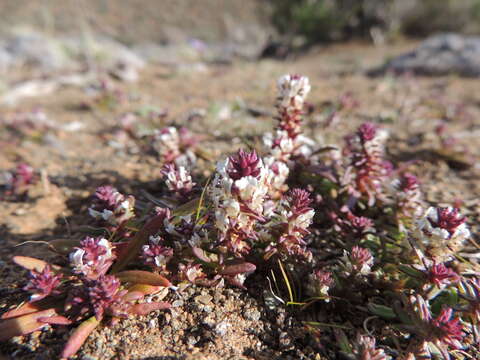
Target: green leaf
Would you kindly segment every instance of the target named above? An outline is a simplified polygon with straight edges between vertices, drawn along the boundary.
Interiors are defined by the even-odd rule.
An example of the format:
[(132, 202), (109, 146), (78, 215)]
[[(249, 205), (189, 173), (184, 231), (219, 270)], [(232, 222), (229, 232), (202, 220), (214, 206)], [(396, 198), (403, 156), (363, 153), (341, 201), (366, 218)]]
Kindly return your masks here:
[(400, 264), (399, 266), (398, 264), (398, 269), (409, 276), (413, 277), (417, 279), (420, 279), (424, 277), (424, 273), (419, 270), (415, 269), (408, 265), (406, 265)]
[(196, 198), (178, 207), (173, 211), (172, 215), (177, 217), (180, 216), (185, 216), (193, 214), (197, 212), (199, 208), (201, 202), (201, 198)]
[(394, 310), (391, 308), (387, 306), (382, 305), (378, 304), (370, 303), (367, 306), (368, 310), (373, 314), (389, 320), (395, 319), (397, 316)]
[(339, 328), (334, 328), (334, 332), (337, 344), (341, 350), (342, 351), (349, 354), (353, 353), (353, 352), (352, 348), (344, 331)]

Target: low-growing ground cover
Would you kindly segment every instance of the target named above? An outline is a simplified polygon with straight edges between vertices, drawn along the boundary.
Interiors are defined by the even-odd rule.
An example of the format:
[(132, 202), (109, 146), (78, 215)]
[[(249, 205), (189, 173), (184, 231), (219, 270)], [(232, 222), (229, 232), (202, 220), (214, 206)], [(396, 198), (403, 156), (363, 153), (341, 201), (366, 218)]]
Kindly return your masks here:
[[(73, 354), (87, 332), (75, 331), (67, 349), (62, 350), (74, 327), (93, 330), (79, 356), (134, 358), (212, 358), (230, 356), (250, 358), (403, 358), (438, 353), (441, 357), (475, 355), (478, 296), (476, 225), (477, 201), (475, 132), (478, 107), (471, 81), (454, 78), (430, 79), (409, 77), (369, 79), (358, 73), (359, 65), (346, 58), (313, 55), (292, 63), (239, 64), (235, 67), (213, 66), (204, 73), (172, 73), (169, 69), (152, 68), (135, 89), (106, 81), (79, 94), (78, 90), (65, 91), (60, 99), (41, 99), (45, 114), (58, 123), (33, 130), (26, 117), (39, 116), (38, 110), (10, 112), (4, 132), (5, 164), (10, 168), (2, 195), (5, 213), (3, 306), (5, 310), (33, 298), (20, 311), (39, 306), (46, 312), (18, 319), (20, 314), (4, 311), (3, 338), (42, 327), (42, 331), (3, 344), (4, 352), (22, 359)], [(11, 264), (12, 245), (38, 239), (15, 248), (16, 263), (36, 270), (29, 276)], [(297, 75), (280, 77), (283, 73), (305, 72), (310, 78)], [(34, 256), (46, 260), (49, 266), (25, 257)], [(351, 51), (362, 55), (363, 49), (352, 47)]]

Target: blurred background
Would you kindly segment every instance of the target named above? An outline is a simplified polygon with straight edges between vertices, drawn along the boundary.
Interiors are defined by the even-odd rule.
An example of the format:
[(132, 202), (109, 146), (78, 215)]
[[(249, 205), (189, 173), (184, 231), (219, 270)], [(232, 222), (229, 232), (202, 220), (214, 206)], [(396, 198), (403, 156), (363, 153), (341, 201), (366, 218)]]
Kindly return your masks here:
[[(317, 45), (349, 41), (359, 41), (380, 46), (410, 39), (419, 39), (438, 32), (455, 32), (465, 34), (475, 34), (480, 32), (480, 0), (244, 0), (240, 1), (232, 0), (75, 0), (55, 1), (1, 0), (0, 5), (0, 70), (4, 71), (23, 66), (38, 66), (44, 70), (66, 69), (81, 65), (100, 64), (109, 67), (118, 62), (124, 62), (137, 67), (144, 61), (168, 64), (199, 61), (228, 62), (236, 58), (254, 60), (266, 56), (286, 58)], [(124, 72), (126, 77), (134, 75)]]

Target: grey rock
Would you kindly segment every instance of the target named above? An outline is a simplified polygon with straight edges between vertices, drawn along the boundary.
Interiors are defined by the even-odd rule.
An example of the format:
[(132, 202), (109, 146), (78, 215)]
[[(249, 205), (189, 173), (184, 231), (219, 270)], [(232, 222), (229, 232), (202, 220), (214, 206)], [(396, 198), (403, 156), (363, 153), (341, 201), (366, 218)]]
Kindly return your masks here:
[(432, 36), (427, 39), (416, 49), (408, 53), (399, 56), (393, 59), (383, 66), (374, 70), (370, 71), (370, 75), (380, 75), (387, 72), (400, 73), (410, 73), (433, 76), (437, 75), (456, 74), (469, 77), (476, 77), (480, 76), (480, 37), (472, 36), (465, 36), (451, 33)]

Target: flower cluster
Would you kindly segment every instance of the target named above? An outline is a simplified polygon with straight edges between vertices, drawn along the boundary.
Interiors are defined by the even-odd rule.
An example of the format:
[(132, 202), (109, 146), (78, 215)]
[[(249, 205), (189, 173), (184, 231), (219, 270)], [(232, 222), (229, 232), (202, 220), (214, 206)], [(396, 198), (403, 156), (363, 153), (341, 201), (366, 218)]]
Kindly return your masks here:
[(162, 164), (174, 163), (180, 166), (188, 166), (194, 164), (196, 161), (196, 157), (194, 151), (193, 151), (198, 141), (197, 137), (191, 133), (188, 129), (184, 128), (177, 130), (177, 128), (170, 126), (157, 131), (153, 140), (153, 147), (158, 154)]
[(375, 202), (377, 198), (383, 199), (383, 185), (392, 171), (392, 165), (384, 159), (384, 145), (387, 138), (386, 131), (378, 129), (375, 124), (367, 122), (361, 125), (355, 135), (346, 138), (347, 145), (344, 151), (345, 155), (351, 159), (350, 168), (344, 181), (349, 193), (359, 198), (363, 195), (368, 198), (368, 203), (371, 207)]
[(367, 233), (374, 230), (374, 224), (372, 220), (366, 217), (362, 216), (358, 216), (354, 215), (351, 211), (347, 211), (347, 213), (340, 212), (338, 215), (337, 212), (329, 212), (328, 214), (331, 220), (333, 221), (335, 230), (341, 234), (344, 238), (348, 242), (355, 244), (359, 242)]
[(398, 206), (398, 216), (401, 223), (409, 222), (412, 219), (419, 217), (423, 210), (422, 205), (423, 205), (419, 182), (416, 176), (408, 172), (403, 174), (402, 174), (400, 178), (393, 181), (391, 185), (391, 190)]
[(6, 173), (6, 186), (5, 192), (6, 196), (22, 196), (26, 195), (30, 186), (36, 183), (37, 179), (34, 171), (32, 167), (25, 163), (21, 163), (12, 171)]
[[(118, 313), (118, 309), (121, 305), (121, 298), (128, 292), (125, 290), (120, 290), (121, 283), (115, 276), (109, 275), (104, 275), (95, 280), (91, 280), (87, 282), (87, 288), (89, 300), (89, 304), (90, 304), (97, 320), (101, 319), (103, 317), (105, 312), (110, 310), (113, 313)], [(117, 308), (115, 312), (115, 307)]]
[(117, 191), (118, 190), (111, 186), (102, 186), (97, 189), (95, 193), (92, 205), (88, 210), (90, 215), (96, 219), (100, 219), (105, 221), (114, 226), (121, 226), (121, 225), (135, 216), (134, 210), (135, 198), (132, 196), (126, 196)]
[(269, 171), (254, 151), (249, 153), (240, 150), (236, 155), (228, 158), (217, 165), (217, 172), (210, 188), (210, 194), (215, 210), (215, 224), (220, 233), (220, 244), (237, 256), (250, 252), (250, 247), (247, 240), (257, 239), (256, 226), (258, 222), (264, 221), (265, 210), (264, 206), (266, 201), (269, 188)]
[(325, 271), (318, 269), (309, 275), (307, 291), (313, 297), (320, 297), (325, 298), (325, 301), (329, 301), (328, 295), (329, 291), (334, 285), (334, 280), (331, 272)]
[(449, 285), (452, 283), (458, 282), (460, 278), (458, 274), (452, 269), (446, 267), (443, 263), (437, 264), (434, 263), (427, 269), (426, 276), (428, 282), (434, 284), (438, 287), (441, 287), (445, 285)]
[(51, 266), (47, 264), (42, 271), (32, 270), (29, 275), (29, 283), (22, 289), (32, 293), (30, 300), (31, 302), (38, 301), (48, 296), (52, 295), (54, 296), (60, 294), (60, 291), (56, 288), (58, 288), (61, 282), (62, 274), (56, 274), (52, 271)]
[(164, 165), (161, 171), (162, 175), (165, 177), (165, 182), (168, 188), (175, 196), (181, 200), (186, 200), (190, 195), (195, 184), (192, 180), (191, 176), (188, 171), (184, 166), (177, 166), (172, 163), (168, 163)]
[(444, 208), (440, 208), (429, 207), (422, 216), (416, 219), (413, 235), (417, 245), (424, 249), (428, 255), (432, 256), (433, 259), (439, 262), (443, 262), (451, 259), (454, 252), (459, 249), (470, 235), (470, 232), (465, 224), (466, 218), (460, 215), (459, 210), (450, 207)]
[(345, 250), (343, 260), (346, 274), (350, 275), (354, 275), (358, 274), (361, 275), (365, 275), (369, 274), (373, 265), (374, 259), (369, 249), (362, 248), (358, 246), (354, 246), (349, 253)]
[(277, 130), (274, 134), (268, 133), (263, 137), (264, 144), (268, 151), (268, 155), (265, 159), (265, 163), (275, 175), (275, 181), (273, 184), (272, 196), (279, 196), (278, 194), (286, 191), (285, 183), (289, 174), (289, 165), (292, 157), (307, 157), (311, 152), (310, 147), (314, 142), (301, 134), (301, 124), (305, 100), (310, 90), (310, 86), (308, 78), (297, 75), (285, 75), (278, 80), (278, 96), (277, 100), (278, 120)]
[(424, 342), (420, 344), (420, 348), (429, 352), (431, 348), (429, 344), (434, 344), (442, 353), (445, 359), (450, 359), (448, 352), (448, 348), (459, 349), (463, 348), (462, 341), (466, 334), (463, 326), (458, 317), (453, 317), (453, 310), (448, 307), (443, 307), (439, 315), (435, 317), (432, 315), (429, 304), (422, 296), (419, 295), (410, 297), (409, 301), (413, 311), (415, 330)]
[(309, 206), (311, 204), (310, 193), (304, 190), (295, 188), (288, 192), (280, 202), (278, 208), (272, 228), (272, 232), (274, 240), (266, 249), (266, 259), (276, 253), (280, 253), (288, 256), (297, 255), (310, 259), (312, 255), (306, 248), (306, 244), (304, 237), (309, 234), (308, 229), (312, 222), (313, 217), (315, 213), (313, 209)]
[(169, 260), (173, 255), (173, 249), (172, 249), (161, 244), (165, 241), (159, 236), (150, 236), (148, 243), (149, 244), (143, 245), (142, 250), (141, 257), (146, 265), (149, 265), (160, 269), (164, 269), (166, 265)]
[(114, 247), (107, 239), (99, 237), (95, 238), (87, 237), (80, 242), (80, 247), (76, 248), (76, 250), (70, 254), (70, 260), (75, 273), (81, 274), (90, 279), (96, 279), (101, 276), (106, 274), (106, 273), (112, 264), (116, 256), (113, 252)]
[(385, 351), (376, 347), (376, 339), (369, 336), (358, 334), (355, 343), (355, 353), (358, 357), (357, 358), (361, 360), (387, 360), (391, 358), (385, 354)]

